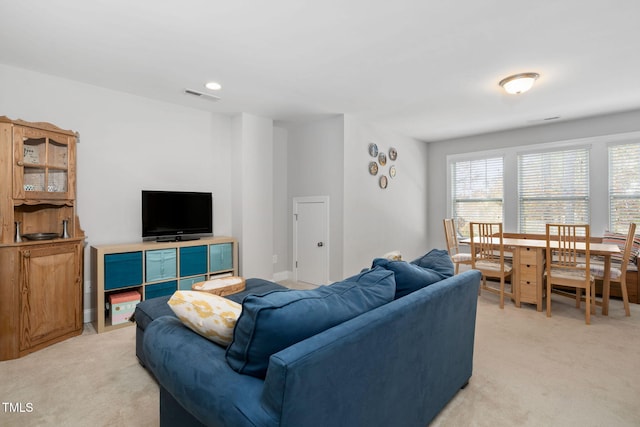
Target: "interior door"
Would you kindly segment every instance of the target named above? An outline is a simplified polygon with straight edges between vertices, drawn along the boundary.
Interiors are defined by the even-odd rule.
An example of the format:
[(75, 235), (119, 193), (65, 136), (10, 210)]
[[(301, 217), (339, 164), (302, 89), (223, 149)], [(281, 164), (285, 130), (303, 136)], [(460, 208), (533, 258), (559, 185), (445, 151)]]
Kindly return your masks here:
[(328, 283), (329, 277), (329, 267), (328, 263), (329, 255), (328, 226), (328, 198), (324, 197), (317, 198), (294, 198), (294, 264), (295, 280), (318, 285)]

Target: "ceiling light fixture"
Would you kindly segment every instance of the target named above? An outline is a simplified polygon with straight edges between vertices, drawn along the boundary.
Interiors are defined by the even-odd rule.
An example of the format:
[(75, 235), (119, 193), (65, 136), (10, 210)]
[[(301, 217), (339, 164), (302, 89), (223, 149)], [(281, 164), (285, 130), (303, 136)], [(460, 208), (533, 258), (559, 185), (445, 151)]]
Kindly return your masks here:
[(219, 83), (215, 82), (212, 81), (205, 84), (205, 87), (208, 89), (216, 91), (221, 89), (222, 87)]
[(520, 94), (525, 92), (529, 90), (534, 85), (535, 80), (539, 78), (539, 73), (528, 72), (526, 73), (522, 73), (509, 76), (503, 79), (499, 83), (499, 85), (504, 88), (505, 91), (510, 94)]

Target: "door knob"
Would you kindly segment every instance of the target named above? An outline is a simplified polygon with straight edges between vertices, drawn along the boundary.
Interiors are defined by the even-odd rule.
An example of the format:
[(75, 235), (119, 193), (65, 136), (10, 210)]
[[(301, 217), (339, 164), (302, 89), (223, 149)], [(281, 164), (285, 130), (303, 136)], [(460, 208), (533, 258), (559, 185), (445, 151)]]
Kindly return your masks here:
[(319, 247), (323, 247), (323, 242), (318, 242), (317, 245)]

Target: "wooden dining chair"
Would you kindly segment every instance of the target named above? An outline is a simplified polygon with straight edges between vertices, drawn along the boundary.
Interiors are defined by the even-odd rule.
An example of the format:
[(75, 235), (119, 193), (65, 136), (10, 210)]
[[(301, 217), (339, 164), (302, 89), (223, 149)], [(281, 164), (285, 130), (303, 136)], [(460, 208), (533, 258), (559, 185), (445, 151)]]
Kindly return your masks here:
[(459, 248), (459, 243), (455, 224), (453, 218), (447, 218), (443, 220), (447, 249), (451, 259), (455, 266), (455, 274), (459, 274), (459, 264), (471, 265), (472, 261), (470, 253), (461, 252)]
[[(546, 266), (545, 277), (546, 281), (547, 317), (551, 317), (551, 292), (565, 296), (576, 297), (576, 307), (580, 308), (583, 288), (585, 292), (585, 318), (586, 324), (590, 324), (590, 316), (593, 309), (595, 313), (595, 281), (590, 271), (590, 225), (546, 224)], [(554, 286), (575, 288), (575, 294), (570, 294), (561, 288), (554, 289)]]
[[(630, 316), (630, 309), (629, 305), (626, 278), (627, 269), (629, 264), (634, 241), (636, 227), (636, 223), (630, 223), (622, 256), (621, 265), (612, 264), (610, 270), (610, 282), (618, 283), (620, 284), (624, 308), (626, 316)], [(599, 263), (590, 263), (590, 270), (595, 279), (602, 280), (604, 285), (604, 265)], [(608, 312), (608, 298), (604, 296), (610, 295), (610, 289), (603, 289), (603, 305), (602, 309), (605, 314)]]
[[(505, 251), (503, 239), (502, 223), (476, 223), (472, 222), (470, 225), (470, 233), (472, 264), (472, 268), (478, 270), (482, 273), (482, 283), (480, 289), (499, 294), (500, 308), (504, 309), (504, 300), (505, 296), (512, 298), (514, 297), (514, 289), (513, 280), (511, 281), (510, 292), (505, 292), (506, 279), (512, 274), (512, 263), (505, 261)], [(487, 285), (487, 277), (499, 279), (500, 284), (498, 289)]]

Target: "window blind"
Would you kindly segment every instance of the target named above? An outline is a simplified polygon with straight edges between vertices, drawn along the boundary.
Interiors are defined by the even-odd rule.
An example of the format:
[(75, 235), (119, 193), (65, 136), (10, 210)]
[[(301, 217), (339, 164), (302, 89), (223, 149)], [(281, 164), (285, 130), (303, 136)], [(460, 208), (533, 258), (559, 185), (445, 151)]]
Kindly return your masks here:
[(546, 230), (545, 225), (549, 223), (565, 223), (572, 224), (589, 223), (589, 150), (587, 146), (581, 148), (544, 152), (528, 153), (518, 155), (519, 229), (521, 233), (533, 233), (544, 234)]
[(631, 143), (609, 146), (609, 186), (610, 210), (609, 225), (612, 232), (627, 233), (630, 222), (640, 223), (640, 142)]
[(452, 213), (459, 235), (469, 237), (469, 222), (502, 222), (503, 218), (503, 157), (460, 161), (452, 164)]

